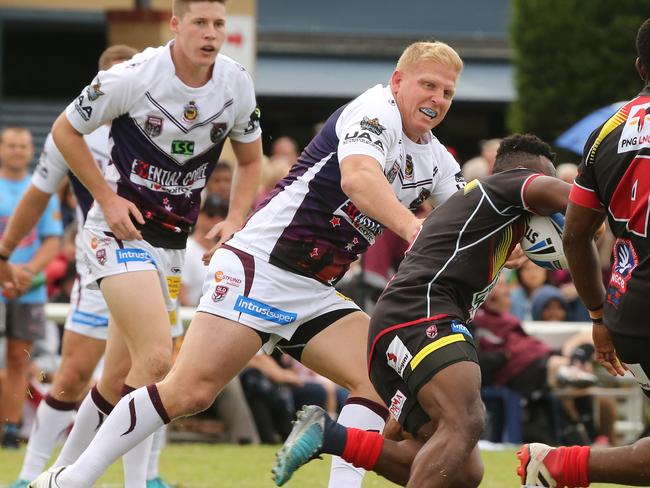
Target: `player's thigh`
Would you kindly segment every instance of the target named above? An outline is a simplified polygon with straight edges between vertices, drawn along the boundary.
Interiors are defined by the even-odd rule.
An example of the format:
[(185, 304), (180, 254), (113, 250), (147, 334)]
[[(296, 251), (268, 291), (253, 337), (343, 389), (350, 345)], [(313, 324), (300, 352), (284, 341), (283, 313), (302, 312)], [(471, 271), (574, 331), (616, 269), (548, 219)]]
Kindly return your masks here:
[(117, 326), (132, 354), (141, 354), (151, 348), (161, 347), (170, 348), (170, 327), (169, 316), (158, 274), (155, 270), (144, 270), (113, 275), (103, 278), (100, 285), (108, 306)]
[(440, 423), (450, 424), (461, 427), (461, 431), (477, 429), (483, 418), (484, 412), (480, 396), (480, 387), (481, 381), (479, 365), (471, 361), (460, 361), (449, 365), (438, 371), (420, 387), (417, 393), (418, 403), (431, 419)]
[(363, 385), (370, 385), (367, 369), (367, 344), (369, 320), (368, 316), (360, 311), (355, 311), (344, 316), (322, 330), (306, 343), (301, 356), (301, 361), (304, 365), (323, 376), (348, 389), (353, 390), (359, 388)]
[(195, 396), (203, 392), (208, 396), (214, 396), (235, 376), (239, 373), (259, 350), (262, 344), (262, 339), (256, 331), (244, 325), (209, 313), (197, 312), (194, 316), (186, 333), (177, 358), (169, 374), (161, 383), (160, 389), (168, 389), (183, 394)]

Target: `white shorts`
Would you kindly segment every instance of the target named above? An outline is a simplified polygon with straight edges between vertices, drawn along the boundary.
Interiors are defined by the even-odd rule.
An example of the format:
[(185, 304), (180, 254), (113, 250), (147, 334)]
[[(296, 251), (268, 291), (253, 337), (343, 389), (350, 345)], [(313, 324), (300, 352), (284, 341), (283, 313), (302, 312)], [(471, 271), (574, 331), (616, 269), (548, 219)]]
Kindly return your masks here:
[(70, 299), (70, 310), (67, 317), (64, 328), (84, 336), (102, 340), (106, 340), (108, 336), (108, 325), (109, 311), (101, 291), (97, 289), (92, 289), (85, 287), (80, 287), (80, 279), (78, 278), (74, 283)]
[(263, 347), (269, 353), (281, 339), (290, 340), (300, 325), (337, 310), (359, 310), (356, 304), (330, 286), (325, 285), (313, 279), (287, 271), (270, 264), (266, 261), (226, 245), (214, 253), (208, 268), (208, 273), (203, 285), (202, 296), (197, 311), (205, 312), (235, 321), (261, 332), (271, 334), (270, 340)]
[(109, 231), (85, 226), (81, 242), (83, 257), (83, 261), (80, 267), (81, 285), (87, 289), (98, 290), (98, 280), (106, 277), (130, 272), (146, 270), (153, 270), (157, 272), (160, 282), (167, 310), (169, 314), (174, 336), (182, 334), (182, 325), (178, 311), (178, 296), (180, 291), (182, 267), (185, 253), (185, 249), (168, 249), (155, 247), (143, 240), (124, 241), (116, 239)]

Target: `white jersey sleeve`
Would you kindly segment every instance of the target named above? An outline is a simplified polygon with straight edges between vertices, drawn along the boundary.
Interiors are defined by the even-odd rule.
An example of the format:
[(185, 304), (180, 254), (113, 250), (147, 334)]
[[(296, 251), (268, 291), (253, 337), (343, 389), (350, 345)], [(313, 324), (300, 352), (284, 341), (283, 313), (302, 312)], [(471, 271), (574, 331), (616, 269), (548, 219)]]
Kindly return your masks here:
[(141, 93), (138, 75), (140, 71), (139, 64), (147, 60), (140, 58), (145, 52), (135, 56), (132, 60), (118, 64), (105, 71), (100, 71), (88, 86), (83, 89), (81, 93), (73, 102), (69, 104), (65, 111), (66, 116), (71, 125), (79, 132), (83, 134), (89, 134), (105, 123), (127, 113), (137, 98)]
[(385, 170), (391, 149), (401, 138), (402, 130), (401, 120), (395, 106), (391, 104), (385, 90), (380, 85), (372, 88), (352, 102), (343, 111), (336, 124), (336, 132), (339, 137), (338, 152), (338, 160), (342, 161), (345, 157), (356, 154), (369, 156), (377, 160), (383, 170)]
[(240, 78), (236, 85), (238, 90), (237, 99), (237, 113), (232, 130), (229, 135), (231, 140), (239, 142), (246, 143), (254, 141), (261, 137), (260, 120), (260, 111), (257, 105), (252, 78), (248, 72), (242, 67), (240, 67)]
[(36, 168), (32, 176), (31, 184), (44, 193), (53, 194), (57, 192), (62, 181), (68, 173), (69, 169), (65, 160), (54, 142), (52, 135), (48, 134)]
[(441, 204), (447, 200), (450, 196), (465, 186), (465, 181), (462, 175), (460, 165), (444, 146), (434, 138), (433, 145), (435, 160), (440, 171), (439, 178), (436, 182), (431, 194), (431, 196), (436, 206)]

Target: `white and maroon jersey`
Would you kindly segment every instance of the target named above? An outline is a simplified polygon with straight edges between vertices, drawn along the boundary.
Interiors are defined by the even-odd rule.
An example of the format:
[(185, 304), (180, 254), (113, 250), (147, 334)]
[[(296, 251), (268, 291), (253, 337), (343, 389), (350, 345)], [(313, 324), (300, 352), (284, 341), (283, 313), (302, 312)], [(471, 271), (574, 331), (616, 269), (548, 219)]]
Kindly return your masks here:
[(258, 207), (243, 229), (234, 235), (229, 244), (291, 271), (314, 278), (324, 283), (332, 284), (341, 278), (351, 263), (372, 244), (384, 228), (381, 224), (360, 212), (342, 190), (339, 162), (348, 156), (358, 154), (369, 156), (377, 160), (399, 201), (413, 210), (431, 195), (440, 204), (464, 185), (458, 163), (436, 138), (428, 132), (421, 144), (413, 143), (403, 133), (400, 113), (389, 87), (377, 85), (331, 115), (322, 129), (305, 149), (290, 172)]
[[(82, 229), (93, 202), (93, 197), (70, 170), (63, 156), (56, 145), (51, 134), (48, 134), (36, 168), (32, 176), (32, 185), (44, 193), (55, 194), (59, 189), (62, 181), (68, 175), (77, 203), (76, 209), (77, 233), (76, 239), (80, 239)], [(90, 134), (83, 136), (101, 172), (105, 171), (109, 161), (108, 146), (109, 126), (103, 124)], [(81, 249), (77, 244), (77, 254)], [(77, 255), (77, 260), (81, 257)]]
[[(186, 238), (197, 218), (200, 206), (200, 193), (219, 157), (226, 137), (245, 144), (260, 138), (259, 117), (251, 77), (242, 66), (226, 56), (219, 55), (215, 62), (211, 79), (199, 88), (187, 87), (176, 75), (171, 56), (172, 41), (165, 46), (147, 49), (130, 60), (98, 73), (96, 77), (66, 109), (66, 116), (74, 128), (83, 134), (88, 134), (106, 122), (112, 120), (109, 144), (110, 163), (105, 173), (106, 179), (118, 194), (136, 204), (148, 222), (141, 228), (145, 240), (159, 247), (184, 248)], [(100, 206), (94, 205), (89, 213), (86, 224), (108, 231)]]

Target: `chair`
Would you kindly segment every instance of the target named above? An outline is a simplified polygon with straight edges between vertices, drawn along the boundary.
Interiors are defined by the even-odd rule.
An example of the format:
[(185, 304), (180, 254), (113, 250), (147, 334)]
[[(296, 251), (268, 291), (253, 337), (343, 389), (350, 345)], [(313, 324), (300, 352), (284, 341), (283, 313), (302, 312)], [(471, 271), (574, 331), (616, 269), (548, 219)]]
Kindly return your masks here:
[(481, 397), (486, 406), (488, 417), (488, 440), (492, 442), (518, 444), (522, 443), (522, 400), (519, 393), (507, 387), (498, 387), (486, 386), (481, 388)]

